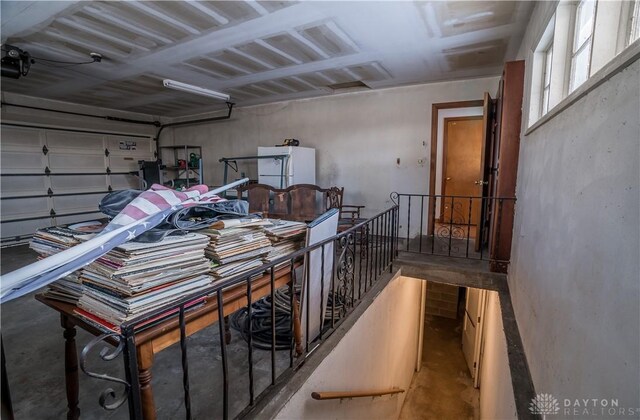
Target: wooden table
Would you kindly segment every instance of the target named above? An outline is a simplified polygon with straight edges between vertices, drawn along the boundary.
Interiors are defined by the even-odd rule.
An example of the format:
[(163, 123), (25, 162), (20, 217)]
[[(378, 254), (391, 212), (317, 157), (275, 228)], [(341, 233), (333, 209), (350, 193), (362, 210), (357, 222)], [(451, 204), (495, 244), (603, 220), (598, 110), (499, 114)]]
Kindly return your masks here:
[[(151, 372), (155, 354), (180, 341), (180, 329), (178, 315), (135, 333), (135, 340), (143, 415), (144, 419), (156, 419), (155, 405), (151, 383)], [(74, 313), (75, 305), (50, 299), (39, 293), (36, 299), (60, 313), (65, 341), (65, 377), (68, 406), (67, 419), (78, 419), (80, 414), (78, 406), (79, 396), (78, 362), (75, 338), (77, 326), (98, 337), (106, 332), (90, 324)], [(217, 299), (213, 297), (200, 306), (185, 313), (186, 336), (191, 335), (218, 321), (218, 310)], [(248, 305), (246, 282), (223, 290), (223, 313), (225, 317)], [(271, 293), (270, 273), (252, 281), (251, 296), (252, 303)], [(274, 285), (275, 289), (291, 283), (290, 267), (285, 267), (274, 272)], [(299, 334), (296, 330), (296, 342), (300, 342)], [(294, 305), (294, 318), (298, 318), (295, 310), (297, 305)]]

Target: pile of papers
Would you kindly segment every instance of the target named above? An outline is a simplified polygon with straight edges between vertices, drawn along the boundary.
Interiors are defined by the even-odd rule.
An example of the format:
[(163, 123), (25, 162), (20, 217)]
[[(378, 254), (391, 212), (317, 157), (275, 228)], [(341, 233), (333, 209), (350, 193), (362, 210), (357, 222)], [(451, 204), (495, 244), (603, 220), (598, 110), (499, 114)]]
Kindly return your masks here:
[(271, 252), (271, 242), (261, 227), (272, 224), (267, 221), (259, 219), (246, 219), (242, 222), (237, 222), (244, 219), (236, 219), (231, 221), (225, 221), (225, 225), (217, 228), (208, 228), (199, 232), (208, 235), (210, 241), (206, 251), (206, 256), (212, 260), (215, 264), (211, 272), (217, 278), (227, 277), (242, 273), (262, 265), (262, 258)]
[(37, 230), (29, 243), (29, 247), (44, 257), (52, 255), (67, 249), (93, 237), (103, 229), (106, 225), (106, 221), (90, 221), (75, 224), (41, 228)]
[(107, 322), (105, 326), (116, 325), (151, 311), (190, 294), (200, 291), (211, 285), (212, 278), (207, 274), (211, 267), (210, 263), (204, 256), (204, 250), (209, 241), (207, 236), (193, 233), (183, 235), (166, 237), (159, 242), (151, 243), (128, 242), (115, 248), (84, 268), (79, 275), (83, 285), (82, 295), (78, 303), (78, 314), (94, 321), (96, 317)]
[[(73, 224), (42, 228), (36, 231), (29, 244), (29, 247), (38, 253), (42, 259), (43, 258), (56, 254), (91, 238), (101, 231), (107, 223), (105, 220), (90, 221)], [(82, 294), (82, 284), (79, 278), (79, 272), (75, 272), (50, 284), (48, 288), (44, 293), (46, 297), (72, 304), (76, 304)]]
[(78, 273), (73, 273), (50, 284), (48, 288), (43, 294), (48, 298), (53, 299), (72, 304), (76, 304), (82, 295), (82, 291), (83, 289), (81, 280), (78, 277)]
[[(261, 226), (271, 243), (272, 249), (263, 259), (266, 264), (286, 255), (290, 254), (303, 247), (307, 228), (305, 223), (290, 221), (271, 219), (269, 225)], [(290, 263), (285, 261), (275, 267), (276, 269)]]
[[(197, 233), (190, 232), (182, 235), (168, 236), (155, 243), (128, 242), (114, 248), (80, 270), (52, 283), (45, 293), (46, 297), (76, 305), (74, 312), (88, 323), (102, 329), (117, 331), (122, 323), (151, 312), (194, 293), (205, 290), (216, 280), (246, 272), (298, 250), (303, 246), (307, 227), (305, 223), (277, 220), (245, 218), (220, 221)], [(65, 250), (92, 238), (104, 228), (106, 221), (91, 221), (77, 224), (44, 228), (36, 231), (29, 246), (44, 258)], [(179, 309), (172, 309), (145, 321), (144, 325), (164, 319)], [(202, 297), (187, 303), (185, 307), (190, 309), (200, 306), (206, 299)], [(289, 263), (285, 261), (278, 268)]]

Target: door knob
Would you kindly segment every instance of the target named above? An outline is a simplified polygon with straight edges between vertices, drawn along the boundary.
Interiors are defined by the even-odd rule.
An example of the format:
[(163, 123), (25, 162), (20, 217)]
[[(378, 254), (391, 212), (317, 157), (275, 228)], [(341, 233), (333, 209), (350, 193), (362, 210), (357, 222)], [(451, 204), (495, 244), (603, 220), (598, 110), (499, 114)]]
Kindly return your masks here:
[(488, 181), (478, 180), (473, 182), (475, 183), (473, 184), (478, 185), (488, 185)]
[(451, 177), (446, 177), (445, 179), (446, 181), (450, 181), (451, 179)]

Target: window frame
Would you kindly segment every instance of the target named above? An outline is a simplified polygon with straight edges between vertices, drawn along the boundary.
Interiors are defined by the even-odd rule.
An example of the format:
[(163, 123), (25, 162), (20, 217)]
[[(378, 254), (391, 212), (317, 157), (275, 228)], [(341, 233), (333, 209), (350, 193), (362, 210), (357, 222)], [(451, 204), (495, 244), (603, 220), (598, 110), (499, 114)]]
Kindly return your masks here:
[(543, 54), (544, 60), (542, 68), (542, 77), (539, 118), (543, 116), (549, 111), (549, 108), (551, 92), (551, 75), (553, 71), (553, 37), (549, 42), (545, 50), (543, 50)]
[[(567, 91), (567, 95), (572, 92), (589, 79), (590, 75), (593, 47), (593, 42), (597, 16), (598, 0), (580, 0), (574, 4), (572, 20), (572, 36), (570, 42), (571, 48), (568, 49), (569, 55), (568, 59), (569, 65), (569, 73)], [(578, 41), (579, 29), (580, 31), (579, 22), (580, 9), (586, 2), (593, 2), (593, 11), (589, 35), (580, 45), (576, 45)], [(586, 78), (580, 83), (575, 85), (576, 57), (588, 47), (587, 57)]]
[[(634, 0), (629, 6), (629, 14), (625, 34), (625, 41), (624, 46), (625, 48), (632, 44), (640, 38), (640, 0)], [(635, 31), (636, 35), (632, 39)], [(634, 25), (636, 26), (634, 29)]]

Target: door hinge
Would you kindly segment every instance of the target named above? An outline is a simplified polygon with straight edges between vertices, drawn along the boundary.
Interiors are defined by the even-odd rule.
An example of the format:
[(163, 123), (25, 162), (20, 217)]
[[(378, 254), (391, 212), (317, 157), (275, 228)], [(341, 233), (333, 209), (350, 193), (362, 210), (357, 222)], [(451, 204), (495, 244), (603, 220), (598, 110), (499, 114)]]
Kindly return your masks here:
[(54, 194), (51, 188), (48, 188), (47, 195), (50, 197)]
[(56, 215), (56, 213), (53, 208), (52, 210), (51, 208), (50, 213), (50, 217), (55, 217)]
[(49, 150), (45, 144), (42, 149), (43, 154), (46, 155), (47, 155), (47, 154)]
[(47, 167), (49, 166), (45, 167), (45, 171), (44, 172), (46, 176), (49, 176), (51, 174), (51, 170)]
[(109, 148), (105, 148), (105, 151), (104, 152), (106, 157), (108, 157), (110, 153), (108, 149)]

